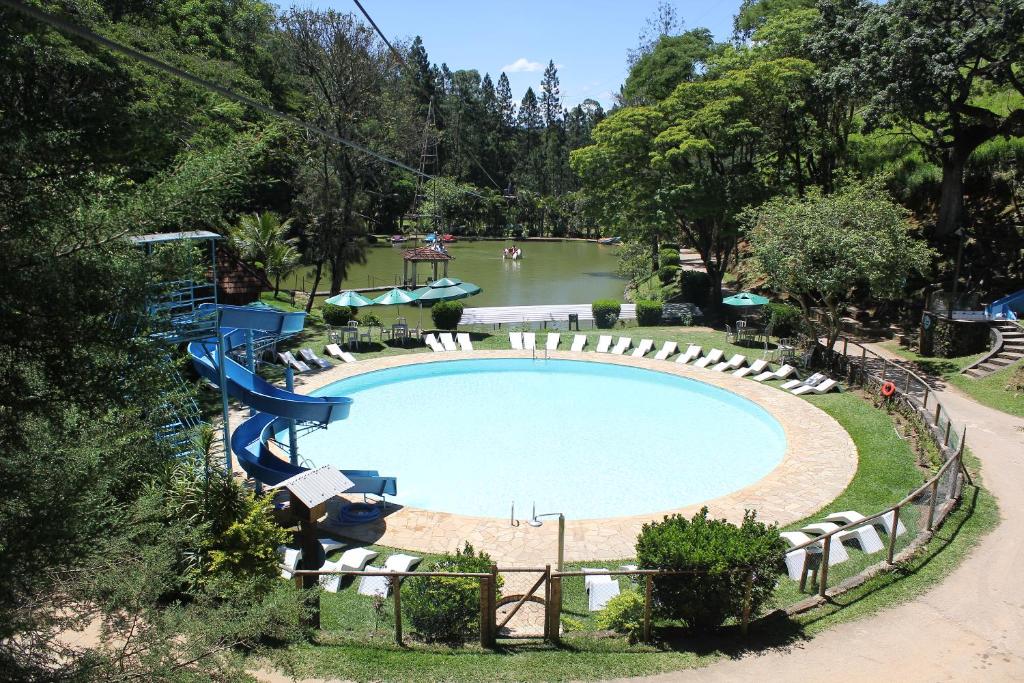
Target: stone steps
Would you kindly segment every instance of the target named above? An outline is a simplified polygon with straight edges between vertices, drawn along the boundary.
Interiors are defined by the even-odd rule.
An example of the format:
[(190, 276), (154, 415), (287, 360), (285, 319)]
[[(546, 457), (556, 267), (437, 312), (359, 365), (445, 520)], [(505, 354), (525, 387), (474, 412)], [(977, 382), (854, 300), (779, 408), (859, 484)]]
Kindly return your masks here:
[(964, 371), (963, 374), (973, 378), (981, 378), (1015, 363), (1024, 358), (1024, 333), (1019, 326), (1011, 322), (996, 323), (1003, 340), (1003, 345), (998, 354)]

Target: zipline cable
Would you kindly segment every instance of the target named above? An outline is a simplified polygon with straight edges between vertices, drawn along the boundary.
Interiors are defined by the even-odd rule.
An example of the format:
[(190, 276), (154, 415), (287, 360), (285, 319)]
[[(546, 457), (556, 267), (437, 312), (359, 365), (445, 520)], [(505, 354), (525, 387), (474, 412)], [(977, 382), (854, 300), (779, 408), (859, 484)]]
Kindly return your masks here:
[[(364, 145), (341, 137), (295, 116), (278, 111), (247, 96), (238, 93), (172, 65), (57, 16), (27, 5), (19, 0), (0, 0), (0, 4), (25, 14), (62, 32), (71, 34), (146, 64), (153, 68), (170, 74), (180, 79), (214, 92), (226, 98), (323, 137), (361, 153), (429, 180), (436, 179), (433, 175), (423, 172), (405, 163), (375, 151)], [(484, 199), (482, 195), (470, 190), (460, 191)]]

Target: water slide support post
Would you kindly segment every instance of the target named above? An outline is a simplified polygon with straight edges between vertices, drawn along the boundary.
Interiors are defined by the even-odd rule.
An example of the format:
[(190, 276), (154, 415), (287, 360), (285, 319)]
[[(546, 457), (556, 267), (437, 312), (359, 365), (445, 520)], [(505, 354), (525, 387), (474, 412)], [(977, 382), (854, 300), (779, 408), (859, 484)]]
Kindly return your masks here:
[(232, 470), (232, 458), (230, 444), (230, 432), (229, 409), (227, 383), (225, 363), (225, 339), (221, 331), (220, 323), (222, 311), (218, 308), (217, 333), (217, 348), (218, 382), (221, 394), (223, 427), (223, 443), (225, 462), (225, 475), (230, 477)]
[[(297, 437), (296, 420), (290, 419), (288, 422), (290, 455), (289, 460), (292, 465), (298, 465), (298, 444)], [(285, 371), (285, 386), (288, 391), (294, 392), (294, 375), (293, 370), (290, 366), (286, 366)]]
[[(247, 328), (245, 336), (247, 369), (252, 373), (255, 374), (256, 370), (256, 366), (254, 354), (253, 331)], [(257, 412), (254, 408), (250, 407), (250, 416), (254, 416)]]

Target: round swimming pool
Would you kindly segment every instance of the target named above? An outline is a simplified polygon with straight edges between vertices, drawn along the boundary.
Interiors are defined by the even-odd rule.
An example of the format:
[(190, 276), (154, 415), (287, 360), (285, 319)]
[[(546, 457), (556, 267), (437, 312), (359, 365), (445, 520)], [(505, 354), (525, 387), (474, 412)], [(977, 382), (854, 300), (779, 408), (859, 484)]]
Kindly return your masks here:
[(518, 518), (526, 517), (535, 502), (538, 512), (564, 512), (569, 519), (598, 518), (657, 512), (712, 499), (750, 485), (768, 474), (782, 459), (787, 445), (781, 425), (758, 405), (729, 391), (673, 375), (639, 368), (595, 362), (519, 359), (483, 359), (421, 363), (366, 373), (330, 384), (313, 393), (354, 398), (350, 418), (300, 438), (300, 455), (318, 465), (328, 464), (343, 469), (373, 469), (398, 478), (398, 503), (470, 516), (504, 517), (514, 500)]

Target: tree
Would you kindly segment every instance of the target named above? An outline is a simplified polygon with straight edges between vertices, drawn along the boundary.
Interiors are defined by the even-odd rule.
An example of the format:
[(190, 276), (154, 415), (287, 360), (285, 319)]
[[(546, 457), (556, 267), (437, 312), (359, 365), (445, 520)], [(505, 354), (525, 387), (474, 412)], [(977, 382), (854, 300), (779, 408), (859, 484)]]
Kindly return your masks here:
[(627, 56), (627, 61), (630, 67), (645, 55), (652, 51), (662, 37), (678, 34), (683, 30), (684, 23), (679, 17), (674, 5), (664, 0), (660, 0), (655, 11), (655, 14), (647, 19), (638, 40), (638, 49), (630, 50)]
[(280, 243), (294, 245), (294, 240), (289, 240), (287, 236), (293, 222), (290, 218), (282, 222), (280, 216), (271, 210), (260, 213), (247, 214), (242, 216), (236, 226), (230, 229), (228, 236), (231, 244), (243, 259), (258, 267), (268, 271), (272, 253)]
[(912, 273), (926, 273), (932, 254), (923, 241), (915, 237), (908, 212), (893, 201), (877, 182), (848, 184), (831, 196), (814, 189), (804, 198), (778, 197), (755, 209), (748, 210), (743, 216), (754, 265), (773, 288), (790, 296), (799, 303), (809, 326), (813, 328), (810, 309), (817, 308), (825, 313), (825, 333), (829, 349), (839, 336), (841, 320), (855, 295), (876, 300), (892, 300), (900, 297), (907, 277)]
[(778, 15), (796, 10), (814, 9), (818, 0), (743, 0), (739, 9), (734, 18), (734, 34), (740, 41), (748, 41), (753, 37), (756, 31), (764, 26), (769, 20)]
[(715, 48), (714, 39), (709, 30), (702, 28), (688, 31), (678, 36), (662, 36), (653, 47), (633, 64), (619, 96), (620, 101), (628, 105), (653, 104), (668, 97), (679, 83), (696, 80)]
[[(821, 20), (814, 33), (813, 48), (823, 63), (829, 64), (832, 77), (857, 90), (868, 103), (863, 115), (869, 130), (890, 128), (917, 142), (928, 156), (942, 167), (942, 183), (936, 235), (947, 236), (964, 224), (963, 172), (967, 161), (980, 145), (997, 137), (1024, 136), (1024, 107), (1020, 104), (1024, 91), (1024, 43), (1019, 39), (1024, 32), (1024, 6), (1017, 0), (894, 0), (879, 5), (865, 0), (833, 0), (822, 3)], [(991, 98), (994, 93), (1008, 90), (1014, 93), (1014, 98)]]

